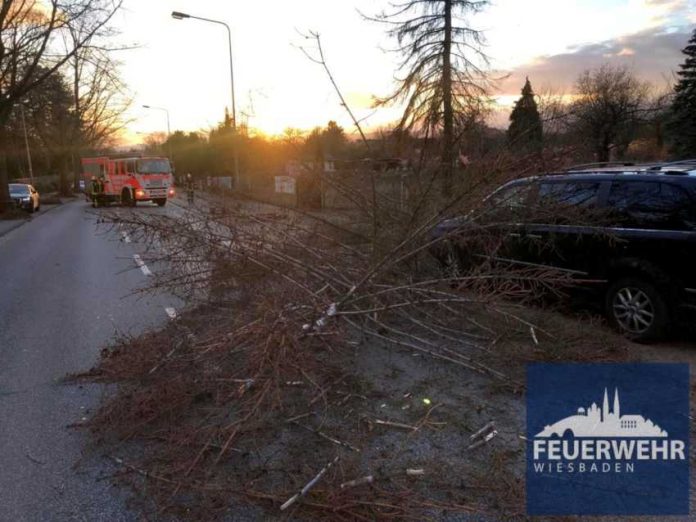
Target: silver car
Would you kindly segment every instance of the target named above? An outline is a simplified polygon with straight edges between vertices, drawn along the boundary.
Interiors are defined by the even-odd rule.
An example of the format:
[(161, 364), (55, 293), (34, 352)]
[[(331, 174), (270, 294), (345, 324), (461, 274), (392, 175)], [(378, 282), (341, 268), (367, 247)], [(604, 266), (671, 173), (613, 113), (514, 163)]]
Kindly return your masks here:
[(16, 183), (10, 183), (9, 188), (10, 198), (15, 202), (18, 207), (33, 212), (40, 210), (40, 195), (32, 185)]

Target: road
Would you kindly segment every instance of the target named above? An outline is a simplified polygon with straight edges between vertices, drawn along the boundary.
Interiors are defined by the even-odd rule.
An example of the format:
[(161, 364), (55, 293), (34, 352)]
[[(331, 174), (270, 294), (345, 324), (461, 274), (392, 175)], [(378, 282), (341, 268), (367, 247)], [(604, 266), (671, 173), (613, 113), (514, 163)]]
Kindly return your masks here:
[[(127, 509), (124, 495), (105, 478), (112, 470), (107, 460), (95, 455), (84, 455), (88, 440), (85, 433), (67, 425), (82, 421), (96, 405), (104, 391), (97, 385), (81, 386), (65, 384), (60, 381), (67, 374), (89, 369), (95, 362), (101, 349), (119, 333), (136, 334), (170, 320), (165, 309), (181, 307), (182, 303), (168, 295), (131, 295), (147, 283), (148, 275), (133, 261), (140, 245), (120, 241), (117, 232), (98, 231), (88, 204), (76, 201), (43, 212), (25, 224), (0, 237), (0, 521), (114, 521), (137, 520), (137, 515)], [(169, 207), (141, 209), (146, 212), (165, 213), (178, 211)]]

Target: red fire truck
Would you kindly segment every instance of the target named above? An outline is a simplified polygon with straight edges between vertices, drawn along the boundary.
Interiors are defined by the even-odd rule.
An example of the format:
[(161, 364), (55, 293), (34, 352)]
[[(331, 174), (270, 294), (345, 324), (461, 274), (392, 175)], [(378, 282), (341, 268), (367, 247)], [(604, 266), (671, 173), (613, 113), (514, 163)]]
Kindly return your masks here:
[(166, 157), (127, 157), (123, 158), (95, 157), (93, 158), (82, 158), (82, 168), (86, 191), (90, 193), (91, 179), (96, 178), (102, 181), (103, 189), (99, 194), (97, 204), (103, 204), (115, 202), (128, 206), (134, 206), (140, 201), (152, 201), (160, 206), (164, 206), (169, 198), (174, 196), (174, 180), (170, 163)]

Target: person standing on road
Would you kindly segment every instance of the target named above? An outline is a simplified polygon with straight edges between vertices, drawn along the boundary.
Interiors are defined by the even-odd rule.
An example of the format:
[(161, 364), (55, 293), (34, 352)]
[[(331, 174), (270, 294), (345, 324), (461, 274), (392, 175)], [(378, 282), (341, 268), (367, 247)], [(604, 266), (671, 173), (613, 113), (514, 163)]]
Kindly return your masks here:
[(92, 204), (93, 207), (97, 207), (99, 203), (99, 198), (101, 191), (101, 184), (99, 180), (96, 176), (93, 176), (91, 180), (90, 188)]
[(189, 173), (186, 174), (185, 186), (187, 193), (187, 199), (189, 204), (193, 204), (194, 200), (194, 183), (192, 177), (193, 176)]

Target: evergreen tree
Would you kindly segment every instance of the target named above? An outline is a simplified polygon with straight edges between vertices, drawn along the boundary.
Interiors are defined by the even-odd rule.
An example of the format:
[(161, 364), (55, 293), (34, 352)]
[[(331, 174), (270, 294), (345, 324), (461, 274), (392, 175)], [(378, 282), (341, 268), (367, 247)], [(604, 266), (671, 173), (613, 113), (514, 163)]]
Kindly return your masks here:
[(343, 128), (339, 126), (334, 120), (328, 122), (328, 125), (324, 128), (317, 127), (313, 129), (306, 139), (304, 145), (305, 154), (308, 158), (322, 162), (329, 157), (336, 158), (341, 156), (348, 142)]
[(540, 117), (531, 84), (528, 77), (521, 92), (521, 97), (517, 100), (509, 118), (510, 124), (507, 133), (508, 142), (511, 146), (526, 148), (526, 147), (537, 148), (541, 146), (542, 138), (542, 125)]
[(677, 73), (679, 79), (674, 88), (675, 95), (667, 128), (671, 139), (671, 148), (674, 155), (681, 158), (688, 157), (696, 158), (696, 29), (687, 45), (682, 51), (687, 57)]
[(337, 125), (336, 121), (329, 121), (327, 127), (322, 132), (321, 136), (325, 152), (334, 157), (339, 156), (343, 150), (347, 140), (344, 131), (344, 129)]

